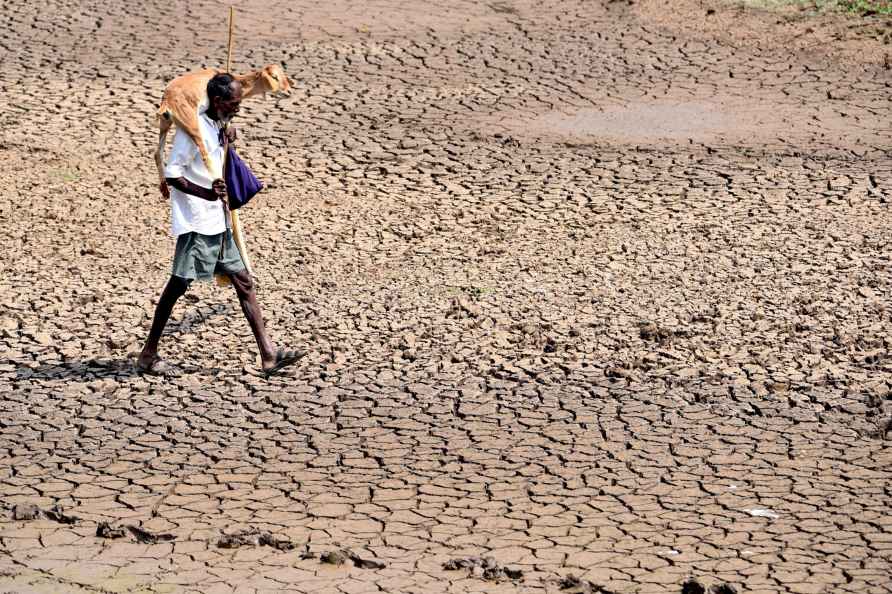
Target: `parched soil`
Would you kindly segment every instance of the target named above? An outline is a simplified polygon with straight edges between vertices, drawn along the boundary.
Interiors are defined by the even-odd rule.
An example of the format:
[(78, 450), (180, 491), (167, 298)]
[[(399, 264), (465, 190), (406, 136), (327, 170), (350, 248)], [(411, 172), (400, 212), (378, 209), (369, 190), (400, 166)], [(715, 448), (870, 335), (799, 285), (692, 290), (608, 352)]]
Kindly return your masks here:
[(227, 6), (220, 2), (0, 1), (0, 506), (0, 593), (293, 592), (676, 593), (723, 585), (742, 593), (892, 593), (890, 275), (892, 177), (888, 17), (811, 16), (793, 7), (775, 11), (716, 2), (500, 0), (496, 1), (238, 2), (234, 70), (280, 62), (295, 84), (292, 96), (249, 99), (239, 117), (241, 154), (270, 187), (242, 213), (265, 317), (276, 342), (311, 353), (287, 375), (262, 378), (251, 336), (231, 288), (196, 284), (179, 305), (161, 347), (178, 377), (139, 376), (132, 367), (171, 264), (168, 207), (156, 189), (154, 113), (166, 82), (183, 71), (225, 63)]

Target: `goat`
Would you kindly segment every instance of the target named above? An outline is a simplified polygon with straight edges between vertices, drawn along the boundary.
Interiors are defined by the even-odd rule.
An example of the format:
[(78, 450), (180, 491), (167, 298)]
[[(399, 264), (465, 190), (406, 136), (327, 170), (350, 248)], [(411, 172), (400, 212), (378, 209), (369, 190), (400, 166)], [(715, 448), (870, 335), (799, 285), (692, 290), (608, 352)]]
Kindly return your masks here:
[[(185, 74), (173, 79), (165, 89), (157, 115), (159, 138), (155, 159), (160, 178), (160, 191), (165, 198), (169, 198), (169, 192), (164, 175), (164, 149), (167, 135), (172, 125), (176, 125), (195, 142), (203, 161), (209, 172), (213, 175), (205, 146), (201, 139), (198, 119), (199, 109), (208, 107), (207, 84), (213, 76), (224, 71), (216, 69), (206, 69)], [(241, 83), (243, 98), (268, 92), (290, 94), (291, 83), (280, 66), (272, 64), (243, 75), (233, 75)]]

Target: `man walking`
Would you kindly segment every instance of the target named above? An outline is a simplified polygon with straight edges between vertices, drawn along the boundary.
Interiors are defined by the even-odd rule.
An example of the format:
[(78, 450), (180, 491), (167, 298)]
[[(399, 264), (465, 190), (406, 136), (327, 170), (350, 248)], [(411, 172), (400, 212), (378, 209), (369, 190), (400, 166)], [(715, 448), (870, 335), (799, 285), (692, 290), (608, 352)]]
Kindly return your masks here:
[[(149, 336), (136, 363), (137, 369), (145, 373), (168, 374), (173, 369), (158, 355), (158, 344), (176, 301), (184, 294), (193, 280), (211, 280), (215, 273), (227, 276), (235, 289), (243, 312), (251, 328), (259, 349), (263, 372), (270, 375), (298, 361), (305, 353), (275, 348), (265, 329), (252, 278), (245, 268), (227, 222), (228, 206), (225, 182), (208, 171), (194, 142), (184, 133), (177, 131), (164, 175), (171, 189), (172, 231), (177, 238), (172, 274), (163, 291), (155, 311)], [(238, 113), (242, 95), (241, 84), (230, 75), (223, 73), (213, 77), (207, 85), (208, 109), (198, 115), (202, 139), (208, 152), (213, 170), (222, 172), (225, 151), (224, 126)]]

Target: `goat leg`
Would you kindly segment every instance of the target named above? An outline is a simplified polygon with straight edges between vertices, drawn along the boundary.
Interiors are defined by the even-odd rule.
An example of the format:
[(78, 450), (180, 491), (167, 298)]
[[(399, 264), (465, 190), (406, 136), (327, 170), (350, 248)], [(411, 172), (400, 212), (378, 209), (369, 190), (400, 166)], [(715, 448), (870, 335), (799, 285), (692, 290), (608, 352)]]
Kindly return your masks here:
[(158, 146), (154, 156), (160, 179), (159, 189), (164, 199), (170, 199), (170, 192), (165, 180), (164, 171), (164, 150), (167, 134), (171, 125), (169, 120), (162, 120), (159, 129), (159, 137)]

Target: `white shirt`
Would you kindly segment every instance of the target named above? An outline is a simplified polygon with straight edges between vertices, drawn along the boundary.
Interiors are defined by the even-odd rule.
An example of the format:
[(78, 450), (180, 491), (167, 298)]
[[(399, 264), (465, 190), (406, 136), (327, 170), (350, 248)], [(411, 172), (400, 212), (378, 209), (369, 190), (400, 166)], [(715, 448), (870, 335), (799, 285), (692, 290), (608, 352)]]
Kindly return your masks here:
[[(164, 170), (165, 177), (171, 178), (183, 177), (194, 184), (210, 189), (214, 179), (222, 178), (224, 150), (219, 141), (219, 131), (222, 126), (210, 118), (202, 110), (198, 115), (199, 129), (212, 166), (213, 176), (206, 168), (197, 147), (190, 137), (177, 127), (168, 161)], [(214, 235), (226, 231), (226, 222), (222, 201), (210, 201), (187, 194), (175, 188), (170, 187), (172, 234), (176, 236), (193, 231), (205, 235)]]

